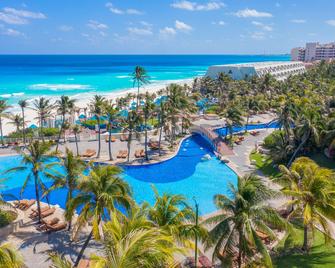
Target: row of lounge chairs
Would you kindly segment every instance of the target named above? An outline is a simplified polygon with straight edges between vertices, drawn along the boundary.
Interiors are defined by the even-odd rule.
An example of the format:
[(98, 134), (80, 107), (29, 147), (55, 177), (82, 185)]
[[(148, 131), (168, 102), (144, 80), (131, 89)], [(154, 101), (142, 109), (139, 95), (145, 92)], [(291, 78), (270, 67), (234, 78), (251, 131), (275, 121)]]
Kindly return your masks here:
[(260, 133), (260, 131), (250, 131), (250, 134), (254, 136), (258, 136)]
[(145, 157), (145, 153), (144, 149), (139, 149), (141, 150), (136, 150), (134, 155), (136, 159), (137, 158), (141, 158)]
[(29, 200), (25, 199), (24, 200), (14, 201), (14, 207), (24, 211), (28, 209), (33, 205), (35, 204), (36, 200), (34, 199)]
[(92, 157), (96, 155), (96, 151), (91, 149), (87, 149), (81, 156), (83, 157), (87, 157), (88, 158)]
[(117, 155), (117, 158), (123, 158), (123, 159), (127, 158), (128, 154), (128, 151), (126, 150), (120, 150)]
[(151, 148), (153, 150), (158, 150), (159, 148), (159, 142), (157, 141), (158, 142), (154, 141), (156, 142), (149, 142), (148, 144), (149, 148)]
[(234, 143), (238, 145), (242, 144), (242, 140), (243, 142), (245, 138), (244, 136), (241, 136), (237, 137), (237, 139), (233, 142), (236, 142)]
[[(113, 135), (111, 138), (111, 142), (116, 142), (116, 139)], [(106, 142), (109, 142), (109, 136), (106, 136), (105, 139)]]

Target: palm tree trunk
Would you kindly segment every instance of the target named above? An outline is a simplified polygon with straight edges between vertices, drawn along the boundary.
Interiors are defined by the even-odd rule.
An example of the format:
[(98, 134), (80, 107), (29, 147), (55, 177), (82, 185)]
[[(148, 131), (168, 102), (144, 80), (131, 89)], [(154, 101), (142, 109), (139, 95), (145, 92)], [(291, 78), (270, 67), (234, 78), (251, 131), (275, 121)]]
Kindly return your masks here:
[(111, 141), (112, 129), (112, 125), (111, 127), (112, 122), (110, 122), (109, 133), (109, 143), (108, 145), (109, 149), (108, 147), (109, 151), (109, 160), (112, 161), (113, 159), (111, 147)]
[(128, 153), (127, 158), (127, 162), (129, 162), (130, 158), (130, 153), (131, 143), (132, 135), (132, 131), (133, 130), (129, 131), (129, 133), (127, 145)]
[(74, 265), (74, 267), (77, 267), (84, 254), (84, 252), (87, 247), (89, 243), (92, 238), (93, 234), (93, 230), (92, 230), (86, 240), (81, 249), (79, 254), (78, 255)]
[(43, 142), (44, 142), (43, 128), (43, 124), (42, 126), (43, 122), (43, 120), (44, 119), (40, 118), (40, 136)]
[(311, 135), (307, 135), (306, 137), (299, 145), (292, 156), (288, 164), (288, 166), (289, 168), (292, 164), (297, 154), (302, 148), (307, 141), (309, 136)]
[(240, 236), (239, 238), (239, 242), (238, 257), (237, 261), (238, 263), (238, 268), (241, 268), (242, 264), (242, 251), (241, 249), (242, 243), (241, 239), (242, 240)]
[(247, 132), (247, 127), (249, 123), (249, 118), (250, 116), (248, 112), (247, 117), (245, 128), (245, 132)]
[(309, 248), (308, 243), (308, 225), (304, 225), (304, 238), (303, 245), (302, 249), (307, 252), (308, 252)]
[(139, 105), (139, 93), (140, 87), (139, 80), (137, 86), (138, 86), (137, 93), (137, 100), (136, 111), (138, 111)]
[(34, 176), (35, 192), (36, 200), (37, 204), (38, 218), (38, 223), (41, 223), (41, 210), (40, 199), (38, 185), (38, 172), (36, 171), (33, 172)]
[(147, 127), (147, 118), (145, 118), (145, 158), (147, 162), (149, 160), (148, 155), (148, 151), (147, 147), (149, 146), (147, 146), (148, 140), (147, 129), (146, 125)]
[[(72, 199), (72, 190), (69, 186), (68, 197), (66, 202), (66, 206), (68, 206), (68, 205)], [(72, 227), (72, 220), (73, 214), (71, 214), (70, 216), (69, 214), (68, 225), (68, 231), (70, 231)], [(67, 208), (66, 208), (67, 210), (69, 209)]]
[(97, 158), (100, 158), (101, 146), (101, 133), (100, 124), (100, 120), (99, 116), (97, 121), (98, 125), (98, 149)]
[[(59, 143), (60, 141), (63, 128), (63, 126), (65, 122), (65, 117), (63, 114), (62, 122), (60, 130), (58, 137), (56, 148), (56, 154), (58, 151)], [(65, 141), (65, 138), (64, 139)]]
[(23, 137), (24, 146), (26, 146), (26, 138), (25, 123), (25, 117), (24, 108), (22, 108), (22, 117), (23, 123), (22, 121), (23, 127), (22, 129)]
[(77, 133), (74, 133), (75, 137), (76, 149), (77, 156), (79, 156), (79, 151), (78, 142)]
[(161, 144), (162, 134), (163, 128), (163, 124), (161, 124), (160, 129), (159, 139), (158, 148), (159, 156), (161, 156)]
[(1, 142), (3, 146), (4, 144), (3, 134), (2, 123), (2, 119), (0, 116), (0, 132)]

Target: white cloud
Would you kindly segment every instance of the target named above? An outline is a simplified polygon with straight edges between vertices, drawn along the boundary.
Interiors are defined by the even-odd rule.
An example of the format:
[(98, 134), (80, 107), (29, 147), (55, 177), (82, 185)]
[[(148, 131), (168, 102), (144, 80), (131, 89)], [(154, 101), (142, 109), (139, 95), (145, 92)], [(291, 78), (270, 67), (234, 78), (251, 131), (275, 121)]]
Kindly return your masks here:
[(253, 32), (255, 33), (251, 34), (251, 38), (257, 40), (264, 40), (265, 38), (266, 37), (264, 32)]
[(133, 15), (142, 15), (143, 13), (143, 12), (133, 8), (131, 8), (124, 10), (117, 8), (112, 4), (114, 3), (109, 2), (105, 4), (107, 5), (106, 6), (112, 13), (120, 15), (126, 14)]
[(8, 28), (7, 29), (4, 25), (0, 24), (0, 33), (1, 35), (5, 35), (9, 36), (16, 37), (24, 36), (25, 35), (21, 32), (14, 29)]
[(73, 27), (68, 25), (61, 25), (58, 29), (61, 31), (65, 32), (69, 32), (73, 30)]
[(166, 27), (162, 29), (159, 30), (161, 31), (159, 31), (161, 36), (165, 37), (177, 35), (175, 34), (177, 33), (175, 29), (171, 27)]
[(307, 23), (306, 22), (306, 20), (302, 19), (295, 19), (291, 20), (292, 23), (301, 24)]
[(178, 1), (170, 5), (174, 8), (181, 9), (182, 9), (190, 11), (207, 11), (216, 10), (220, 9), (226, 5), (223, 2), (215, 1), (208, 2), (204, 4), (198, 4), (198, 3), (185, 0), (181, 0), (183, 1)]
[(33, 12), (26, 10), (19, 10), (12, 8), (6, 7), (2, 9), (4, 10), (4, 12), (8, 14), (12, 14), (21, 17), (35, 19), (46, 19), (46, 17), (43, 13), (39, 12)]
[(216, 22), (214, 21), (211, 23), (214, 25), (224, 26), (227, 24), (225, 22), (221, 20), (221, 21)]
[(260, 28), (265, 31), (273, 31), (273, 28), (271, 26), (264, 24), (260, 22), (254, 21), (252, 21), (252, 24)]
[(152, 35), (153, 33), (151, 29), (147, 28), (130, 27), (127, 29), (130, 34), (139, 35), (145, 36)]
[(335, 19), (331, 20), (327, 20), (326, 23), (331, 26), (335, 26)]
[(90, 28), (94, 30), (103, 30), (108, 29), (108, 26), (107, 25), (94, 20), (89, 20), (88, 24), (86, 25)]
[(175, 22), (175, 28), (180, 31), (187, 32), (191, 31), (193, 28), (189, 25), (181, 21), (177, 20)]
[(20, 25), (28, 24), (29, 23), (29, 19), (46, 19), (47, 17), (43, 13), (39, 12), (34, 12), (26, 10), (20, 10), (8, 7), (4, 7), (0, 13), (0, 21), (2, 21), (7, 24)]
[(126, 12), (127, 14), (132, 15), (141, 15), (144, 13), (136, 9), (127, 9)]
[(274, 16), (270, 13), (266, 12), (261, 12), (254, 9), (248, 9), (248, 8), (246, 9), (237, 11), (234, 15), (241, 18), (247, 18), (251, 17), (258, 18), (269, 18)]
[(145, 21), (141, 21), (140, 24), (143, 26), (141, 27), (130, 27), (127, 29), (129, 34), (134, 35), (148, 36), (153, 34), (152, 29), (152, 24), (149, 23)]

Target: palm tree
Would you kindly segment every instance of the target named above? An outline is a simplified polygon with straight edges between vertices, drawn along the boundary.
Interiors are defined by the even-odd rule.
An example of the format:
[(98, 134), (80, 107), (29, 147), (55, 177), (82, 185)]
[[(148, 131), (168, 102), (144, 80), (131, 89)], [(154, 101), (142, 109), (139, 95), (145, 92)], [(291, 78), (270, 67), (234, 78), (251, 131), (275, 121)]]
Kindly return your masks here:
[(25, 127), (26, 129), (25, 114), (25, 108), (29, 107), (28, 106), (28, 101), (26, 100), (21, 100), (18, 102), (18, 106), (19, 105), (21, 109), (23, 122), (22, 123), (23, 139), (24, 144), (26, 147), (26, 132)]
[(0, 268), (19, 268), (24, 267), (24, 262), (22, 257), (20, 253), (9, 244), (3, 244), (1, 245), (0, 246)]
[[(82, 208), (78, 217), (76, 229), (76, 235), (81, 229), (81, 228), (89, 222), (92, 222), (93, 226), (91, 231), (86, 240), (75, 262), (76, 267), (80, 261), (89, 242), (93, 236), (97, 239), (100, 239), (99, 227), (102, 220), (106, 220), (113, 217), (113, 213), (118, 209), (129, 209), (129, 208), (133, 202), (131, 198), (130, 188), (128, 184), (119, 177), (122, 171), (118, 166), (94, 166), (91, 170), (88, 176), (84, 176), (79, 184), (78, 188), (80, 191), (76, 197), (70, 202), (69, 209), (69, 213), (73, 212), (77, 207)], [(105, 215), (107, 211), (109, 215)]]
[(133, 83), (134, 87), (137, 83), (137, 102), (136, 111), (138, 110), (139, 106), (139, 93), (140, 87), (144, 84), (150, 83), (149, 82), (149, 76), (148, 76), (146, 71), (143, 67), (139, 66), (136, 66), (134, 71), (132, 75), (133, 79)]
[(8, 102), (5, 100), (0, 100), (0, 136), (2, 145), (4, 145), (3, 132), (2, 124), (2, 120), (3, 118), (7, 118), (8, 117), (8, 113), (9, 112), (5, 111), (12, 107), (6, 103)]
[(120, 212), (116, 212), (111, 220), (105, 224), (103, 228), (104, 236), (104, 242), (105, 253), (103, 257), (94, 255), (91, 259), (97, 267), (133, 268), (140, 267), (173, 267), (175, 254), (183, 253), (182, 249), (178, 247), (171, 236), (163, 230), (154, 226), (150, 220), (148, 220), (144, 208), (133, 207), (128, 216), (126, 216)]
[(80, 157), (76, 157), (70, 149), (66, 148), (66, 156), (61, 160), (61, 165), (64, 169), (64, 174), (58, 173), (47, 173), (46, 175), (54, 181), (52, 185), (49, 189), (45, 194), (57, 189), (61, 188), (65, 188), (67, 191), (65, 216), (68, 221), (68, 230), (71, 230), (72, 225), (73, 211), (69, 208), (72, 201), (74, 197), (74, 193), (78, 188), (80, 178), (87, 166), (84, 161), (80, 159)]
[(129, 111), (128, 116), (126, 120), (126, 123), (127, 125), (125, 129), (129, 132), (127, 144), (128, 153), (127, 158), (127, 162), (129, 162), (130, 158), (130, 153), (132, 138), (133, 134), (136, 130), (137, 126), (139, 125), (141, 121), (141, 117), (139, 115), (136, 111)]
[(75, 104), (75, 100), (73, 99), (71, 99), (67, 96), (62, 95), (60, 99), (61, 100), (57, 100), (55, 106), (57, 110), (58, 114), (61, 114), (62, 118), (61, 126), (57, 142), (56, 148), (56, 152), (58, 152), (58, 148), (59, 146), (60, 140), (63, 130), (65, 122), (65, 118), (66, 114), (71, 113), (73, 110), (74, 112)]
[(108, 118), (108, 127), (109, 133), (108, 144), (109, 156), (109, 160), (111, 161), (113, 160), (111, 144), (112, 131), (114, 122), (116, 119), (119, 111), (115, 106), (115, 105), (110, 102), (105, 102), (105, 106), (104, 108)]
[(98, 149), (97, 158), (100, 158), (101, 146), (101, 131), (100, 120), (103, 113), (103, 109), (105, 101), (105, 98), (99, 95), (95, 95), (91, 101), (90, 105), (90, 109), (91, 113), (95, 115), (97, 121), (98, 129)]
[(303, 115), (300, 120), (300, 123), (297, 125), (296, 130), (297, 136), (300, 137), (300, 143), (294, 152), (289, 162), (288, 161), (288, 166), (290, 166), (293, 162), (298, 153), (304, 146), (309, 140), (313, 140), (316, 145), (319, 144), (319, 132), (318, 127), (320, 120), (319, 121), (319, 116), (317, 113), (313, 112), (307, 112), (307, 114)]
[(80, 126), (76, 124), (77, 125), (74, 125), (72, 129), (75, 137), (76, 148), (76, 152), (77, 156), (79, 156), (79, 152), (78, 141), (78, 134), (79, 134), (81, 130)]
[(50, 99), (47, 99), (43, 97), (38, 98), (40, 99), (36, 99), (34, 100), (32, 109), (37, 112), (38, 116), (37, 119), (39, 120), (40, 130), (40, 136), (44, 142), (43, 127), (45, 120), (51, 117), (51, 113), (53, 108), (54, 108), (54, 105), (50, 103)]
[(50, 268), (75, 268), (70, 261), (65, 258), (62, 256), (58, 254), (51, 253), (49, 256), (50, 262), (51, 260), (51, 264)]
[[(226, 118), (226, 123), (228, 131), (229, 129), (230, 137), (230, 138), (232, 142), (233, 134), (233, 127), (236, 126), (242, 126), (243, 124), (242, 112), (241, 112), (240, 108), (235, 105), (231, 105), (227, 110), (225, 114)], [(227, 134), (228, 136), (228, 133)], [(233, 143), (232, 144), (233, 146)]]
[(155, 202), (153, 206), (149, 210), (149, 218), (155, 225), (165, 231), (169, 234), (174, 237), (175, 241), (186, 246), (192, 247), (191, 238), (194, 238), (195, 233), (195, 229), (200, 238), (205, 237), (206, 233), (204, 229), (199, 226), (196, 229), (193, 223), (195, 222), (196, 216), (192, 208), (188, 205), (184, 196), (182, 195), (176, 195), (165, 193), (159, 196), (157, 189), (153, 187), (153, 190), (155, 194)]
[(10, 124), (16, 127), (16, 132), (19, 133), (20, 131), (20, 129), (23, 123), (23, 119), (20, 114), (9, 114), (7, 118), (11, 121), (8, 122), (8, 124)]
[(265, 261), (266, 267), (272, 267), (271, 259), (267, 250), (257, 233), (262, 232), (268, 235), (275, 240), (276, 235), (271, 228), (275, 227), (284, 228), (286, 225), (283, 219), (279, 216), (275, 210), (268, 205), (266, 201), (274, 196), (274, 192), (265, 186), (259, 177), (252, 175), (247, 175), (238, 178), (237, 187), (230, 185), (231, 197), (219, 194), (214, 196), (214, 201), (220, 213), (213, 216), (204, 221), (204, 224), (215, 225), (209, 232), (209, 238), (207, 242), (207, 247), (214, 246), (213, 259), (219, 259), (225, 267), (231, 267), (233, 258), (237, 255), (237, 266), (241, 267), (244, 261), (254, 256), (256, 251), (262, 255)]
[(250, 115), (251, 113), (258, 112), (260, 109), (260, 107), (256, 99), (251, 97), (248, 97), (246, 100), (246, 111), (247, 115), (245, 128), (245, 132), (247, 132), (247, 127), (249, 123)]
[(40, 191), (45, 192), (48, 190), (41, 178), (41, 173), (53, 173), (52, 167), (57, 163), (51, 162), (54, 155), (50, 153), (50, 143), (42, 142), (37, 140), (30, 143), (25, 149), (18, 149), (18, 151), (22, 157), (21, 166), (15, 167), (6, 171), (6, 173), (10, 173), (20, 171), (28, 170), (29, 172), (24, 182), (21, 190), (21, 194), (23, 193), (29, 181), (33, 180), (35, 189), (35, 194), (37, 203), (38, 213), (38, 222), (41, 223), (41, 214), (40, 195)]
[(148, 136), (147, 132), (148, 126), (147, 127), (148, 121), (152, 115), (155, 106), (153, 102), (153, 96), (146, 92), (145, 97), (145, 103), (143, 108), (144, 122), (145, 140), (145, 158), (148, 162), (149, 159), (148, 154)]
[(331, 237), (329, 221), (335, 221), (335, 211), (334, 207), (335, 203), (334, 184), (334, 173), (328, 169), (319, 167), (314, 161), (306, 157), (300, 157), (295, 160), (289, 169), (282, 165), (280, 169), (283, 174), (281, 178), (277, 179), (282, 186), (281, 192), (286, 196), (293, 197), (287, 203), (288, 206), (293, 206), (293, 211), (288, 215), (288, 219), (297, 217), (302, 219), (304, 228), (304, 239), (302, 249), (308, 251), (310, 247), (308, 237), (309, 231), (313, 230), (317, 227), (322, 229), (326, 241)]
[(166, 116), (166, 106), (165, 102), (161, 101), (159, 107), (159, 128), (160, 128), (159, 132), (158, 151), (160, 157), (161, 155), (161, 144), (162, 138), (163, 128), (165, 124)]

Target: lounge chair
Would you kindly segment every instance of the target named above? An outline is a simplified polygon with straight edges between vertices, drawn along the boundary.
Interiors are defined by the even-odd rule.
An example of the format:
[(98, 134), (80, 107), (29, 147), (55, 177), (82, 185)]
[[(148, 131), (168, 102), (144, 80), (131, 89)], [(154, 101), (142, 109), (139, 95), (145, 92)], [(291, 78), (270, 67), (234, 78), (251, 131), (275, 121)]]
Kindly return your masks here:
[[(32, 209), (32, 212), (29, 216), (29, 218), (34, 218), (38, 216), (38, 208), (34, 209)], [(41, 207), (41, 213), (49, 209), (51, 207), (46, 206), (45, 207)]]
[[(116, 140), (116, 139), (113, 135), (111, 138), (111, 142), (115, 142)], [(108, 144), (109, 140), (109, 136), (106, 136), (105, 139), (105, 140)]]
[(78, 268), (89, 268), (90, 264), (90, 260), (85, 259), (81, 259), (77, 267)]
[(49, 209), (41, 213), (41, 218), (44, 218), (49, 216), (53, 214), (56, 210), (55, 208), (49, 208)]
[(134, 154), (135, 158), (140, 158), (141, 157), (140, 154), (140, 150), (136, 150)]
[(87, 149), (85, 152), (85, 153), (82, 154), (82, 157), (93, 157), (96, 153), (96, 151), (91, 149)]
[(49, 220), (45, 220), (43, 219), (41, 220), (42, 224), (36, 227), (36, 229), (42, 231), (47, 230), (47, 226), (51, 226), (55, 225), (59, 223), (60, 219), (56, 217), (53, 218)]
[(21, 206), (26, 205), (29, 200), (25, 199), (21, 200), (14, 201), (14, 205), (16, 208), (20, 208)]
[(23, 200), (19, 201), (18, 206), (17, 204), (17, 208), (22, 210), (26, 210), (31, 207), (31, 206), (35, 204), (36, 200), (34, 199), (30, 199), (32, 200)]
[(122, 158), (125, 158), (123, 159), (127, 158), (128, 154), (128, 150), (124, 150), (122, 156)]
[(58, 223), (53, 225), (46, 225), (46, 229), (47, 227), (46, 231), (51, 232), (55, 232), (66, 229), (67, 225), (68, 224), (64, 222), (60, 222), (62, 223)]
[(198, 258), (198, 259), (203, 268), (212, 268), (213, 266), (212, 262), (209, 260), (207, 256), (203, 255)]
[(142, 149), (140, 152), (140, 157), (145, 157), (145, 151)]
[(118, 155), (117, 153), (117, 158), (122, 158), (123, 154), (123, 150), (119, 150)]

